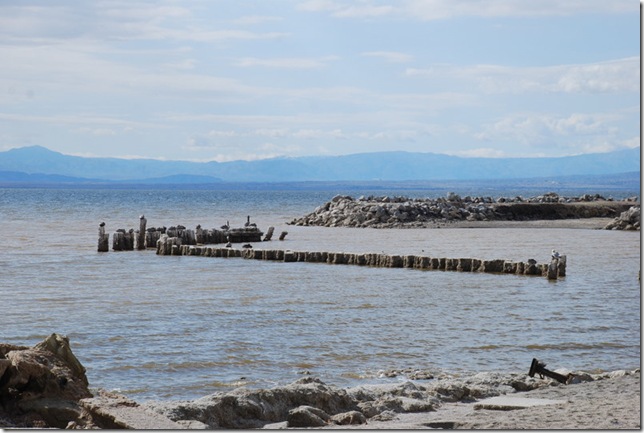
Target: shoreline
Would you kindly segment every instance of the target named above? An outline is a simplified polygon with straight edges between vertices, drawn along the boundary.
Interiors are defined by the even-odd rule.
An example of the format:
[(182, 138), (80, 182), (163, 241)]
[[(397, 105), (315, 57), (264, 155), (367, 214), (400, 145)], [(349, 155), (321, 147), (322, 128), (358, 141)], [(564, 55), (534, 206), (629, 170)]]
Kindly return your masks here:
[(638, 369), (633, 372), (617, 371), (610, 373), (613, 377), (594, 381), (568, 385), (555, 384), (528, 391), (509, 394), (513, 397), (535, 400), (547, 399), (558, 403), (515, 409), (505, 408), (493, 409), (487, 408), (479, 402), (464, 402), (445, 403), (434, 411), (429, 412), (396, 414), (392, 420), (373, 421), (360, 425), (328, 426), (327, 429), (427, 429), (431, 428), (464, 429), (508, 429), (512, 430), (573, 429), (641, 429), (641, 377)]

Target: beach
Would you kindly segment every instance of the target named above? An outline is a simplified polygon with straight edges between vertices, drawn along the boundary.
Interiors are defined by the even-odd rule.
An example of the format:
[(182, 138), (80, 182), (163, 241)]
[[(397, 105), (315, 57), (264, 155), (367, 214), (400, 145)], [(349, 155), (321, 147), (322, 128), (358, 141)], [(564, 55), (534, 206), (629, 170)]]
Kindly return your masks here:
[(385, 421), (369, 421), (365, 424), (354, 426), (331, 426), (327, 428), (380, 429), (424, 429), (435, 428), (458, 429), (533, 430), (555, 429), (562, 430), (584, 430), (641, 429), (641, 378), (639, 372), (622, 375), (618, 372), (614, 377), (596, 381), (567, 385), (554, 384), (551, 386), (511, 395), (518, 398), (555, 400), (562, 403), (511, 410), (497, 410), (475, 409), (476, 403), (445, 403), (435, 411), (419, 413), (396, 414), (393, 419)]

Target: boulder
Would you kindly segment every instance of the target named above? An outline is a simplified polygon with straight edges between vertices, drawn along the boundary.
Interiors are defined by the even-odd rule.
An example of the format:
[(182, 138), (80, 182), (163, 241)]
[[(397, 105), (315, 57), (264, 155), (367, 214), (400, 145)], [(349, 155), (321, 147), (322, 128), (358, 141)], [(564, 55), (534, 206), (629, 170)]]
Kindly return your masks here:
[(641, 216), (641, 206), (632, 206), (627, 210), (623, 212), (617, 217), (612, 221), (607, 224), (603, 229), (610, 230), (640, 230)]
[(78, 404), (79, 399), (93, 396), (88, 389), (88, 381), (85, 373), (85, 369), (71, 351), (68, 338), (57, 334), (52, 334), (32, 348), (0, 344), (0, 405), (2, 410), (12, 415), (17, 425), (28, 427), (49, 427), (64, 428), (72, 421), (81, 419), (82, 411)]
[[(212, 428), (238, 429), (259, 428), (267, 424), (287, 420), (291, 411), (301, 406), (310, 406), (331, 415), (358, 409), (356, 402), (343, 389), (327, 385), (315, 378), (307, 377), (285, 386), (268, 389), (251, 390), (240, 388), (225, 394), (218, 393), (195, 400), (183, 402), (152, 402), (146, 403), (147, 407), (160, 413), (174, 421), (187, 420), (198, 420)], [(297, 416), (306, 416), (299, 413)]]
[(292, 428), (320, 427), (327, 425), (331, 417), (325, 412), (317, 408), (309, 406), (300, 406), (300, 407), (290, 410), (287, 417), (287, 427)]
[[(79, 404), (93, 421), (93, 425), (102, 429), (132, 429), (155, 430), (174, 430), (184, 428), (184, 425), (172, 421), (160, 414), (145, 408), (132, 400), (121, 395), (101, 390), (97, 396), (80, 400)], [(200, 427), (198, 424), (190, 423), (189, 425)]]

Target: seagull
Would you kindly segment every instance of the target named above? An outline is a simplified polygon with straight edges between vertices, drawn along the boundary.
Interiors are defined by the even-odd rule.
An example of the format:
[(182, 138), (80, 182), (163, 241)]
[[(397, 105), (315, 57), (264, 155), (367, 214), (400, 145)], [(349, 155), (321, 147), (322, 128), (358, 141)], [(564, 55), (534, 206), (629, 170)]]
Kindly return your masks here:
[(555, 259), (559, 259), (561, 257), (559, 253), (558, 251), (557, 253), (557, 251), (553, 249), (552, 252), (552, 258)]

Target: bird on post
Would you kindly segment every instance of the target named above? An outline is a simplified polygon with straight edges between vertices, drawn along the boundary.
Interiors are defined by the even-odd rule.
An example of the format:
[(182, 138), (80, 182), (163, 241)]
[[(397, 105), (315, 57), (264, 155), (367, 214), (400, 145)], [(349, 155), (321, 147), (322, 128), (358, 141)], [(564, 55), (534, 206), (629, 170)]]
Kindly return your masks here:
[(559, 259), (561, 257), (559, 253), (560, 252), (557, 252), (554, 248), (552, 251), (552, 258), (555, 259)]

